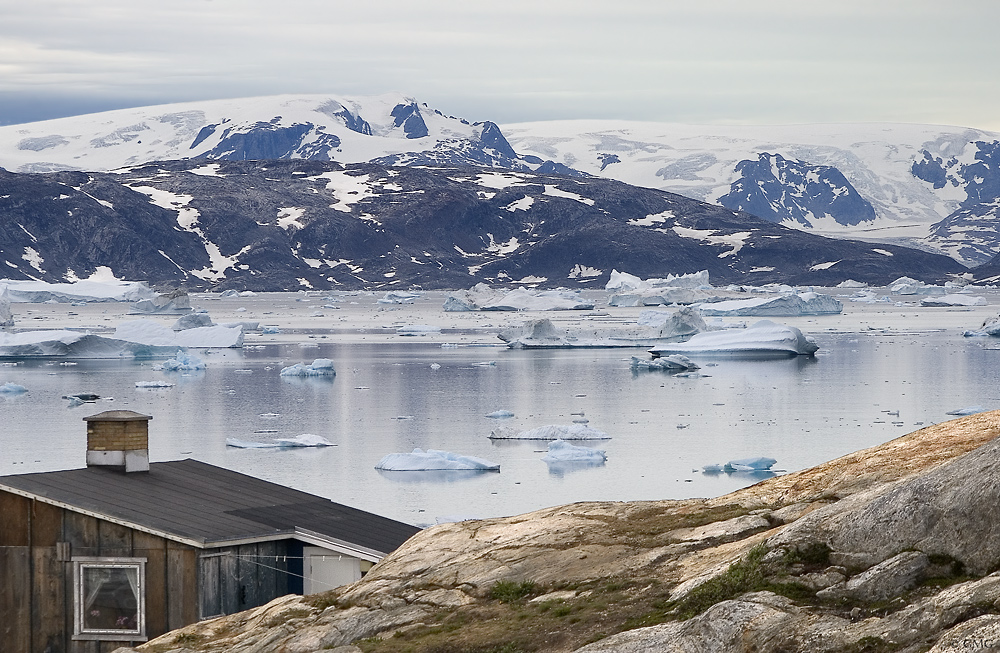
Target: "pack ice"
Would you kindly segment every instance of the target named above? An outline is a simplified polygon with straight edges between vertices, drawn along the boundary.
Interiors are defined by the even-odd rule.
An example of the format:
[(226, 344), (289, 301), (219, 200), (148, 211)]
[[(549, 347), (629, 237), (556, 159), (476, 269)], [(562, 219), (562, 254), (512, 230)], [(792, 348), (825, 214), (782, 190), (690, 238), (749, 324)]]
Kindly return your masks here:
[(430, 449), (425, 451), (416, 447), (411, 453), (393, 453), (385, 455), (374, 468), (385, 471), (420, 471), (443, 470), (467, 470), (500, 471), (500, 464), (472, 456), (466, 456), (450, 452)]
[(524, 431), (520, 431), (507, 427), (503, 427), (493, 430), (488, 437), (492, 439), (554, 440), (603, 440), (612, 438), (606, 433), (583, 424), (574, 424), (564, 425), (547, 425)]
[(708, 316), (757, 316), (784, 317), (810, 315), (822, 315), (841, 314), (843, 307), (842, 302), (828, 295), (811, 292), (783, 295), (778, 297), (763, 297), (739, 300), (729, 300), (698, 305), (702, 314)]
[(778, 324), (768, 320), (762, 320), (744, 330), (730, 329), (701, 333), (682, 343), (666, 343), (658, 345), (649, 350), (654, 358), (675, 354), (744, 357), (765, 357), (807, 355), (813, 355), (819, 348), (815, 341), (805, 335), (797, 328)]

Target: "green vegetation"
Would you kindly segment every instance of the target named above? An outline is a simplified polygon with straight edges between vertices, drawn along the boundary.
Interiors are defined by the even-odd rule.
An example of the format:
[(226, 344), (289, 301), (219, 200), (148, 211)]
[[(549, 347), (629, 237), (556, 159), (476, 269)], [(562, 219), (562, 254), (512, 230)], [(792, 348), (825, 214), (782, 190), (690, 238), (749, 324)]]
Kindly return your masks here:
[(536, 584), (531, 581), (523, 581), (519, 582), (502, 580), (496, 582), (491, 588), (489, 592), (489, 598), (504, 603), (512, 603), (520, 600), (526, 597), (536, 594), (537, 590)]

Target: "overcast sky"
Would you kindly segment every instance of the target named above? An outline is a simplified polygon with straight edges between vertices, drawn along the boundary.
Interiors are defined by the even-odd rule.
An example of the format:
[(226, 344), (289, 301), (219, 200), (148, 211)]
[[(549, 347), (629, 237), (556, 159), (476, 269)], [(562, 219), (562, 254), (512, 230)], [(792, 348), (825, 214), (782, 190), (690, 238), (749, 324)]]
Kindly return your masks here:
[(925, 122), (1000, 130), (1000, 62), (995, 33), (1000, 20), (1000, 1), (989, 0), (387, 0), (0, 0), (0, 125), (116, 108), (182, 101), (288, 93), (377, 94), (399, 90), (445, 112), (475, 120), (506, 122), (570, 118), (608, 118), (702, 123)]

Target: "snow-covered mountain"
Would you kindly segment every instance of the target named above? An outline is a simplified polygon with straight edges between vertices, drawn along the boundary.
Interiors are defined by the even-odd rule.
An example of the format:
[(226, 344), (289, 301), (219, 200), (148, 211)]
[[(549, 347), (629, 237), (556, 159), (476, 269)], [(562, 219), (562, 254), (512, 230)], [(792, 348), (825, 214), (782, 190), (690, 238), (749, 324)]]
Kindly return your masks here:
[(995, 233), (996, 208), (989, 208), (1000, 196), (1000, 134), (968, 128), (909, 124), (863, 124), (771, 126), (707, 126), (617, 121), (549, 121), (501, 125), (515, 151), (552, 160), (587, 173), (605, 176), (636, 185), (657, 188), (748, 212), (789, 226), (840, 237), (906, 241), (951, 255), (968, 265), (981, 264), (1000, 251), (1000, 240)]
[(88, 277), (103, 266), (119, 277), (192, 288), (286, 290), (305, 288), (463, 288), (478, 282), (603, 288), (614, 268), (649, 278), (708, 270), (714, 283), (834, 285), (849, 278), (883, 285), (903, 275), (938, 282), (966, 270), (949, 257), (901, 247), (825, 238), (666, 192), (630, 186), (613, 180), (476, 168), (408, 167), (301, 160), (245, 161), (164, 161), (105, 173), (63, 172), (29, 174), (0, 171), (0, 267), (5, 277), (59, 282)]
[[(127, 109), (33, 123), (0, 127), (0, 167), (17, 172), (46, 172), (64, 170), (104, 171), (156, 161), (195, 158), (219, 160), (275, 159), (297, 158), (355, 163), (371, 161), (399, 165), (474, 165), (527, 170), (546, 164), (541, 159), (519, 160), (498, 127), (489, 121), (473, 123), (448, 115), (400, 94), (365, 97), (338, 97), (327, 95), (280, 96), (196, 102)], [(545, 169), (559, 173), (561, 167), (549, 162)]]

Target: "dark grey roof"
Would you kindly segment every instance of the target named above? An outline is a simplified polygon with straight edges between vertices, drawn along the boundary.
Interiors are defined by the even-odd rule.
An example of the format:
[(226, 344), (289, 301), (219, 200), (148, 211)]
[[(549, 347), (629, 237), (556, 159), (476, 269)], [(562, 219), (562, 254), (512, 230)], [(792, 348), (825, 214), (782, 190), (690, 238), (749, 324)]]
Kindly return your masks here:
[(395, 549), (420, 529), (413, 526), (333, 502), (320, 497), (202, 462), (188, 459), (178, 461), (151, 463), (149, 472), (125, 473), (116, 468), (98, 467), (0, 477), (0, 490), (10, 490), (81, 512), (91, 514), (200, 546), (215, 546), (236, 540), (284, 539), (297, 532), (309, 533), (385, 555)]

